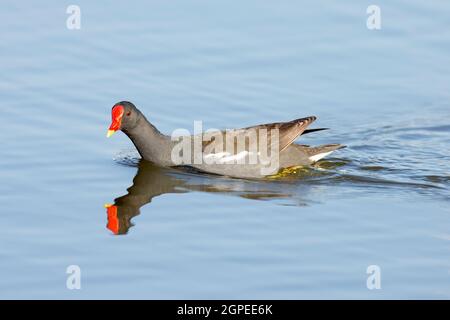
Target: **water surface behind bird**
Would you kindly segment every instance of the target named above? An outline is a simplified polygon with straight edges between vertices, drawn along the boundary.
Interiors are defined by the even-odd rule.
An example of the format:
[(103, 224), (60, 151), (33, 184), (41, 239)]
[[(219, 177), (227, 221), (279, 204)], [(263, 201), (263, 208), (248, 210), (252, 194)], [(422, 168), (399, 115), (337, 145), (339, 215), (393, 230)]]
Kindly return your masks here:
[[(2, 138), (0, 164), (0, 244), (0, 298), (446, 298), (450, 298), (450, 91), (450, 34), (449, 27), (450, 5), (443, 2), (377, 2), (382, 11), (382, 30), (366, 29), (366, 5), (357, 1), (342, 2), (317, 1), (308, 5), (292, 1), (277, 3), (226, 1), (125, 2), (112, 5), (101, 1), (77, 1), (82, 13), (81, 30), (66, 29), (66, 6), (55, 1), (44, 1), (30, 9), (26, 3), (6, 1), (0, 16), (1, 54)], [(111, 141), (105, 138), (113, 103), (123, 100), (132, 100), (154, 125), (167, 134), (178, 128), (193, 129), (193, 120), (202, 120), (205, 128), (234, 128), (313, 115), (319, 117), (312, 127), (327, 127), (332, 129), (300, 137), (301, 144), (341, 143), (348, 146), (310, 168), (301, 168), (278, 179), (257, 182), (158, 168), (140, 160), (128, 139), (120, 132)], [(77, 264), (82, 270), (82, 290), (66, 289), (66, 267)], [(366, 269), (373, 264), (381, 269), (381, 290), (368, 290)]]

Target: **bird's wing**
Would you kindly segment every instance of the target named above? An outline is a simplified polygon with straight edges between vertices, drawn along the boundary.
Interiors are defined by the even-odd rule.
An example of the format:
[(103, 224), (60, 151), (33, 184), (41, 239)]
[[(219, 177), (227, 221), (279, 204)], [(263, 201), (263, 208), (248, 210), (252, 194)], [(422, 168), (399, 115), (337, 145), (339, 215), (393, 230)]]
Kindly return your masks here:
[(265, 124), (253, 127), (245, 128), (247, 130), (251, 129), (255, 129), (259, 130), (262, 129), (266, 129), (268, 133), (272, 130), (278, 130), (279, 138), (279, 151), (281, 152), (296, 140), (306, 129), (310, 124), (316, 120), (316, 116), (311, 116), (309, 117), (301, 118), (293, 120), (288, 122), (284, 122)]
[[(260, 151), (260, 139), (265, 139), (264, 143), (267, 143), (266, 147), (270, 149), (274, 141), (275, 133), (278, 133), (278, 150), (281, 152), (296, 140), (317, 117), (311, 116), (294, 120), (287, 122), (282, 122), (265, 124), (239, 129), (219, 131), (211, 133), (211, 137), (207, 137), (203, 143), (203, 153), (228, 153), (228, 156), (235, 155), (238, 151), (242, 151), (242, 144), (239, 149), (239, 142), (245, 144), (243, 149), (247, 151), (254, 150)], [(227, 147), (225, 152), (225, 147), (227, 142), (234, 146), (232, 149)]]

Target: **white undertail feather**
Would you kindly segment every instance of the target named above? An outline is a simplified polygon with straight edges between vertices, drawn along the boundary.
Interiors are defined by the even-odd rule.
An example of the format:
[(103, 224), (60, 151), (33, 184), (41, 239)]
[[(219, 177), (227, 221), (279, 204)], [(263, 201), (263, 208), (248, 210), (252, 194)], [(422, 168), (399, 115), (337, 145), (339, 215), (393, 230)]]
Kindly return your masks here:
[(313, 156), (309, 157), (309, 158), (312, 162), (316, 162), (332, 153), (335, 150), (327, 152), (317, 154)]

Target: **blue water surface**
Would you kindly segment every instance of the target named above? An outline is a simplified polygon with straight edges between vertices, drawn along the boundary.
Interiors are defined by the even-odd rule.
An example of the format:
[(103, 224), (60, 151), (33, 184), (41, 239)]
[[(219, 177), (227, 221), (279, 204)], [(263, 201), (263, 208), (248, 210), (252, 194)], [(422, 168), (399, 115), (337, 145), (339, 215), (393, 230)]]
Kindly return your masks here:
[[(67, 29), (67, 2), (45, 0), (37, 2), (4, 0), (0, 14), (0, 94), (1, 98), (0, 205), (0, 298), (79, 299), (267, 299), (354, 298), (371, 299), (450, 298), (450, 3), (443, 1), (377, 1), (381, 11), (381, 30), (369, 30), (366, 25), (368, 1), (349, 1), (75, 1), (81, 10), (81, 30)], [(281, 180), (257, 182), (162, 169), (140, 162), (132, 144), (122, 132), (107, 140), (105, 136), (113, 103), (123, 100), (133, 101), (154, 125), (167, 134), (178, 128), (193, 130), (193, 121), (202, 119), (204, 128), (232, 128), (317, 115), (315, 126), (332, 129), (303, 137), (298, 141), (305, 144), (340, 143), (348, 145), (323, 162)], [(107, 209), (103, 206), (122, 196), (119, 236), (107, 229)], [(68, 290), (66, 268), (74, 264), (81, 268), (81, 290)], [(366, 269), (373, 264), (381, 269), (381, 289), (368, 290)]]

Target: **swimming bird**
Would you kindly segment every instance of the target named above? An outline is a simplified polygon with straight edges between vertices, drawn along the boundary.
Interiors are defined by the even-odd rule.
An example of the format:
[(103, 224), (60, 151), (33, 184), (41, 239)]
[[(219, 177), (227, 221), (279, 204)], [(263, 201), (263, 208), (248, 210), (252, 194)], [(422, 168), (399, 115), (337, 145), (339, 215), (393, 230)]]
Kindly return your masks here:
[(194, 135), (170, 136), (162, 133), (152, 124), (132, 102), (122, 101), (115, 104), (112, 108), (112, 122), (107, 133), (108, 138), (119, 129), (130, 138), (142, 158), (156, 165), (164, 167), (190, 167), (202, 172), (238, 178), (246, 178), (255, 179), (276, 176), (280, 171), (303, 166), (309, 166), (338, 149), (346, 147), (340, 144), (329, 144), (313, 147), (306, 145), (295, 144), (294, 142), (300, 135), (318, 131), (325, 130), (325, 128), (307, 129), (310, 124), (316, 120), (315, 116), (301, 118), (286, 122), (271, 123), (237, 129), (208, 132)]

